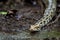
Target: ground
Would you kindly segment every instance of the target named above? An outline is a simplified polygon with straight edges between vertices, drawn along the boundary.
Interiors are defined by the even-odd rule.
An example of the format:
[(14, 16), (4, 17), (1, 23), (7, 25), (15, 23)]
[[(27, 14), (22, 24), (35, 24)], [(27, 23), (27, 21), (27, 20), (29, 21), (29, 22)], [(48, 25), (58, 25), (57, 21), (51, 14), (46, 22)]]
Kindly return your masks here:
[[(19, 15), (18, 17), (19, 17), (19, 18), (15, 18), (14, 16), (13, 18), (9, 18), (7, 19), (5, 18), (5, 15), (0, 15), (0, 40), (41, 40), (45, 38), (49, 38), (50, 39), (50, 38), (57, 38), (58, 37), (59, 38), (60, 35), (60, 14), (59, 13), (60, 11), (59, 11), (59, 7), (57, 3), (57, 10), (56, 10), (56, 14), (53, 18), (47, 25), (42, 28), (42, 31), (39, 31), (39, 32), (31, 32), (28, 29), (30, 28), (30, 25), (34, 24), (35, 22), (37, 22), (40, 18), (43, 17), (43, 15), (44, 13), (43, 12), (44, 12), (45, 8), (42, 5), (41, 6), (39, 5), (39, 6), (24, 6), (24, 7), (22, 7), (22, 8), (18, 9), (19, 8), (19, 6), (16, 6), (17, 4), (15, 6), (17, 7), (14, 7), (14, 9), (18, 9), (18, 12), (17, 13)], [(5, 8), (7, 8), (7, 6), (6, 6), (4, 4)], [(8, 9), (11, 9), (8, 7)], [(13, 8), (13, 7), (12, 7)], [(20, 19), (19, 19), (20, 18)], [(53, 35), (53, 36), (52, 36)]]

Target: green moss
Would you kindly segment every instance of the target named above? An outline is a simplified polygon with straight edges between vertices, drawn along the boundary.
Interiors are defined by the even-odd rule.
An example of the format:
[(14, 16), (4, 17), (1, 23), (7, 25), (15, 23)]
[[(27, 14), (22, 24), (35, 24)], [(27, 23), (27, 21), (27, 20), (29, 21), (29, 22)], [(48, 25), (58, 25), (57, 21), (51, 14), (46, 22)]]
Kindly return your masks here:
[(50, 37), (51, 36), (52, 38), (52, 36), (56, 37), (60, 36), (60, 32), (54, 31), (52, 31), (48, 33)]
[(6, 15), (8, 13), (6, 12), (0, 12), (0, 14)]
[(60, 32), (54, 30), (52, 31), (48, 32), (50, 31), (44, 31), (40, 32), (40, 36), (39, 34), (40, 38), (46, 38), (50, 37), (48, 38), (53, 37), (60, 37)]

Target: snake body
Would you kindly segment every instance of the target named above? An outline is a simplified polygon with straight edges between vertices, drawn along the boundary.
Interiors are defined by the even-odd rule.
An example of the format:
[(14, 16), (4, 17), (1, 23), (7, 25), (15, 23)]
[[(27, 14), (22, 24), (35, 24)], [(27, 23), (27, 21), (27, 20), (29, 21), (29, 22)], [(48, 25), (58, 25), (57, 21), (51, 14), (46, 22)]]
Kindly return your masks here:
[(47, 24), (51, 19), (52, 21), (52, 19), (55, 14), (56, 8), (56, 0), (48, 0), (49, 4), (44, 13), (44, 15), (39, 21), (38, 19), (38, 23), (37, 21), (33, 26), (32, 24), (29, 30), (32, 31), (38, 31), (42, 29), (40, 28)]

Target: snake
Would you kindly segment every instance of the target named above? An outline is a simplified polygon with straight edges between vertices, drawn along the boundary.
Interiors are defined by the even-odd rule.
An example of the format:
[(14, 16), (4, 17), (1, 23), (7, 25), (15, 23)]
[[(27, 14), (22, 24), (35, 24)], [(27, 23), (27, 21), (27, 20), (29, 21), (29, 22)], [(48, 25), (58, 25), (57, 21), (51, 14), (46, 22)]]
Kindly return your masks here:
[[(36, 22), (35, 24), (31, 25), (29, 30), (32, 31), (40, 31), (43, 26), (47, 25), (50, 21), (50, 19), (51, 21), (53, 17), (54, 17), (56, 9), (56, 0), (48, 0), (48, 7), (45, 9), (43, 17)], [(45, 0), (45, 1), (46, 1), (47, 0)]]
[[(29, 30), (32, 31), (37, 31), (41, 30), (42, 27), (46, 25), (48, 25), (46, 24), (50, 22), (50, 19), (51, 21), (53, 17), (54, 17), (56, 9), (56, 0), (48, 0), (48, 7), (45, 9), (44, 16), (33, 25), (31, 25)], [(4, 15), (8, 13), (6, 12), (0, 12), (0, 14), (4, 14)], [(45, 1), (46, 1), (47, 0), (45, 0)]]

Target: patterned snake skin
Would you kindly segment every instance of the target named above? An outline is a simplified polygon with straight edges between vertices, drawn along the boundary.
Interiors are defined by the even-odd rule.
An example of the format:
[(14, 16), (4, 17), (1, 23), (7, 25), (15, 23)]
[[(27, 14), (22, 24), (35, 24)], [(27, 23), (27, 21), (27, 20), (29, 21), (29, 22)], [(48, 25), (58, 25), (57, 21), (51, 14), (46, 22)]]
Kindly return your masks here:
[(42, 29), (40, 28), (47, 24), (51, 19), (52, 21), (52, 19), (55, 14), (56, 8), (56, 0), (48, 0), (49, 3), (48, 8), (47, 7), (44, 13), (44, 15), (39, 21), (38, 19), (38, 23), (37, 21), (33, 26), (32, 24), (29, 30), (32, 31), (38, 31)]

